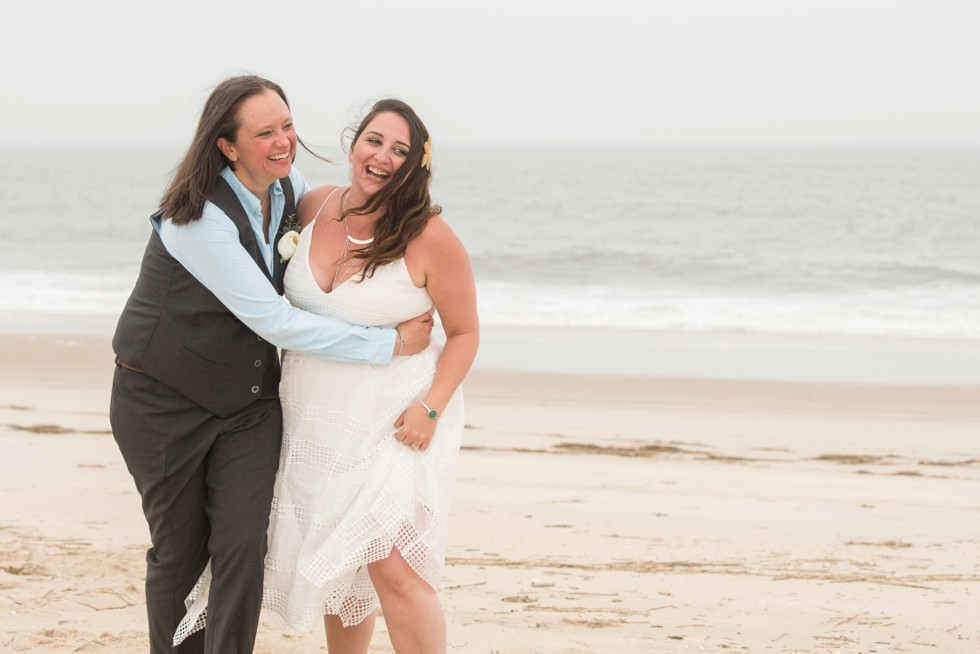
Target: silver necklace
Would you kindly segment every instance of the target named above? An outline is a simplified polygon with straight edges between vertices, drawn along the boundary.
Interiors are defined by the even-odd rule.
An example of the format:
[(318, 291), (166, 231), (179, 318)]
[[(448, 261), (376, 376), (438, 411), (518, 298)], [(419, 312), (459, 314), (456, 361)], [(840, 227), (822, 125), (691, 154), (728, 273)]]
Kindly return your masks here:
[(347, 236), (347, 240), (354, 244), (362, 246), (371, 244), (374, 240), (373, 236), (367, 239), (358, 239), (353, 237), (350, 233), (346, 215), (348, 197), (349, 197), (349, 190), (343, 195), (342, 210), (343, 222)]
[[(367, 239), (357, 239), (351, 236), (346, 217), (346, 212), (348, 195), (346, 191), (342, 198), (342, 222), (345, 228), (346, 236), (343, 244), (342, 251), (337, 263), (331, 291), (335, 290), (338, 286), (338, 279), (345, 281), (356, 273), (357, 265), (352, 265), (347, 262), (348, 242), (361, 246), (368, 245), (374, 241), (374, 237)], [(340, 274), (343, 268), (343, 275)]]

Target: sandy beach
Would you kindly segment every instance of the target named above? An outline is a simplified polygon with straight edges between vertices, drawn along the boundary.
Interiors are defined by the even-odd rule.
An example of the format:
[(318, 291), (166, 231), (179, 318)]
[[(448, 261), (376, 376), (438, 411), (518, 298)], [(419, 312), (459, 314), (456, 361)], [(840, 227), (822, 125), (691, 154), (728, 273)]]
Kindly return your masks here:
[[(458, 471), (442, 600), (449, 625), (449, 651), (486, 653), (701, 652), (980, 652), (980, 386), (889, 386), (506, 372), (477, 369), (467, 382), (467, 431)], [(113, 363), (107, 336), (5, 335), (0, 337), (0, 493), (0, 652), (146, 652), (142, 586), (148, 537), (135, 490), (109, 431), (108, 400)], [(321, 632), (285, 635), (264, 618), (256, 652), (289, 653), (326, 651)], [(371, 652), (391, 652), (382, 619)]]

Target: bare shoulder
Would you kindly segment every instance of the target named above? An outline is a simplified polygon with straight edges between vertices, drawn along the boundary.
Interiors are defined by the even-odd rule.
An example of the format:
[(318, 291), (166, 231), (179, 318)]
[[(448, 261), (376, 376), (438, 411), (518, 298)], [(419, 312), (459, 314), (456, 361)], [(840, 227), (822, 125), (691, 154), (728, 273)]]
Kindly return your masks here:
[(441, 280), (472, 278), (471, 267), (468, 255), (462, 243), (444, 219), (439, 215), (432, 215), (420, 234), (410, 241), (405, 252), (405, 261), (416, 287), (428, 287), (431, 291), (439, 286)]
[(318, 209), (329, 195), (339, 187), (333, 185), (324, 185), (312, 189), (303, 196), (298, 204), (298, 208), (302, 211), (310, 212), (311, 208), (313, 213)]
[(333, 185), (324, 185), (311, 190), (302, 197), (297, 206), (297, 214), (299, 217), (301, 226), (305, 226), (311, 222), (316, 216), (327, 199), (338, 187)]
[(419, 259), (424, 262), (425, 269), (448, 268), (458, 268), (466, 262), (468, 258), (464, 245), (444, 218), (439, 215), (432, 215), (420, 234), (410, 245), (414, 247)]
[(455, 246), (462, 247), (462, 244), (446, 220), (440, 214), (435, 214), (430, 217), (418, 238), (420, 244), (427, 249), (435, 247), (442, 248)]

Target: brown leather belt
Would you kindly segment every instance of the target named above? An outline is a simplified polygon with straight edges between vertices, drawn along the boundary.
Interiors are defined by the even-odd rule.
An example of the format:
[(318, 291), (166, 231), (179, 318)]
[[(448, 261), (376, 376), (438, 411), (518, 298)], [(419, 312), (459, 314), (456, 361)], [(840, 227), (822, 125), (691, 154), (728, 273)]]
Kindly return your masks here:
[(116, 365), (118, 365), (129, 370), (140, 373), (143, 373), (144, 371), (138, 367), (124, 362), (117, 357), (116, 357), (115, 361)]

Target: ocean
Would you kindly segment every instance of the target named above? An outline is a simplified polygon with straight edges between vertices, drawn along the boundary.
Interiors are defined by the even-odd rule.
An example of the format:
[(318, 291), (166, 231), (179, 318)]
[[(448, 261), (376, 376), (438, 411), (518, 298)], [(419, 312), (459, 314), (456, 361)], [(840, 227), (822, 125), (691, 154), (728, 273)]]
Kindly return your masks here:
[[(638, 334), (700, 336), (906, 338), (980, 346), (980, 147), (700, 147), (448, 146), (435, 149), (433, 196), (471, 254), (478, 287), (481, 322), (486, 327), (612, 329)], [(0, 261), (0, 331), (23, 331), (27, 320), (38, 331), (85, 329), (109, 332), (131, 289), (149, 230), (148, 219), (181, 152), (176, 148), (72, 147), (5, 148), (0, 168), (0, 218), (5, 236)], [(345, 182), (347, 165), (329, 165), (304, 155), (296, 163), (312, 185)], [(323, 152), (344, 163), (341, 152)]]

